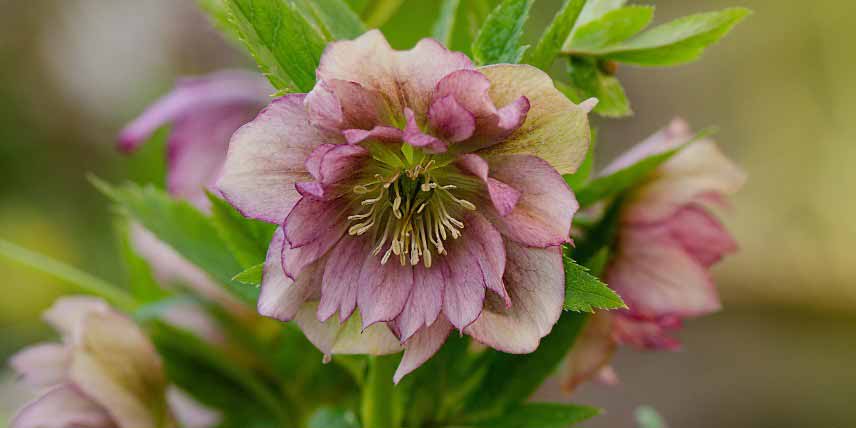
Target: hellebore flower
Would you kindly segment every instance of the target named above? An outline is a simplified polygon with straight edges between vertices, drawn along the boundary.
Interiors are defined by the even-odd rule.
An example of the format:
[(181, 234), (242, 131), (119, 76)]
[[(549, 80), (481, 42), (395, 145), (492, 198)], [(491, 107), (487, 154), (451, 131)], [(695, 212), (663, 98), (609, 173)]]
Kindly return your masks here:
[[(210, 205), (205, 193), (206, 189), (215, 192), (214, 185), (221, 173), (230, 137), (239, 127), (248, 122), (269, 102), (272, 89), (265, 78), (256, 73), (241, 71), (221, 71), (204, 76), (180, 80), (174, 90), (151, 106), (139, 117), (124, 128), (119, 135), (119, 150), (130, 152), (141, 147), (160, 126), (171, 125), (170, 134), (167, 142), (168, 190), (173, 196), (187, 200), (200, 209), (207, 210)], [(132, 238), (135, 248), (152, 266), (157, 277), (164, 282), (179, 282), (192, 286), (195, 290), (235, 311), (243, 310), (243, 305), (208, 278), (206, 274), (186, 260), (140, 225), (133, 225)]]
[[(726, 197), (736, 193), (745, 181), (745, 174), (732, 162), (721, 153), (713, 141), (702, 140), (691, 143), (663, 164), (643, 183), (626, 197), (620, 216), (617, 239), (613, 254), (604, 271), (604, 279), (624, 300), (629, 309), (596, 315), (583, 336), (588, 338), (571, 352), (565, 385), (569, 389), (602, 368), (616, 344), (629, 344), (638, 348), (675, 350), (680, 347), (680, 341), (668, 335), (681, 327), (683, 320), (705, 315), (721, 308), (717, 292), (709, 272), (711, 266), (737, 249), (737, 244), (713, 214), (713, 210), (727, 205)], [(688, 124), (677, 118), (667, 127), (621, 156), (605, 169), (604, 174), (627, 167), (648, 156), (673, 149), (691, 140)]]
[(532, 353), (560, 316), (564, 291), (561, 245), (567, 242), (576, 200), (560, 174), (574, 172), (585, 155), (589, 140), (586, 110), (565, 99), (545, 73), (527, 65), (500, 65), (476, 68), (465, 55), (449, 51), (435, 40), (423, 39), (410, 51), (393, 51), (379, 31), (370, 31), (355, 40), (331, 43), (324, 53), (317, 71), (318, 83), (309, 94), (290, 94), (276, 100), (233, 136), (219, 186), (222, 195), (246, 216), (281, 225), (269, 247), (258, 306), (260, 314), (285, 321), (296, 320), (310, 340), (325, 353), (391, 353), (406, 349), (395, 380), (415, 369), (437, 351), (453, 328), (484, 344), (509, 353)]
[(63, 335), (63, 343), (45, 343), (26, 348), (12, 357), (10, 364), (27, 384), (44, 391), (42, 395), (21, 409), (9, 425), (13, 428), (69, 428), (73, 427), (110, 428), (133, 428), (172, 427), (176, 425), (166, 399), (167, 383), (159, 356), (148, 339), (130, 319), (115, 311), (100, 299), (85, 297), (60, 298), (44, 315), (45, 319)]

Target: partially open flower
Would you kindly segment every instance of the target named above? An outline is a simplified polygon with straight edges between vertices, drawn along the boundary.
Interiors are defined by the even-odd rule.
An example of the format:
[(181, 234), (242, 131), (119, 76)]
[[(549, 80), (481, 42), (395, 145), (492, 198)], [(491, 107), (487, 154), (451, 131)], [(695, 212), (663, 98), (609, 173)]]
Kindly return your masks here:
[(11, 428), (66, 428), (77, 427), (108, 428), (131, 428), (174, 427), (175, 423), (166, 398), (167, 384), (160, 359), (151, 343), (131, 320), (111, 309), (101, 300), (85, 297), (61, 298), (44, 316), (63, 336), (63, 343), (48, 343), (35, 345), (14, 355), (10, 364), (29, 385), (44, 391), (41, 396), (21, 409), (10, 424)]
[(233, 135), (219, 188), (224, 197), (247, 216), (281, 225), (269, 247), (258, 308), (261, 314), (283, 320), (297, 320), (308, 337), (325, 353), (391, 353), (406, 349), (396, 380), (422, 364), (438, 349), (453, 328), (504, 352), (523, 353), (534, 351), (561, 314), (564, 291), (561, 244), (569, 242), (569, 228), (578, 204), (560, 174), (574, 172), (586, 153), (589, 138), (586, 110), (565, 99), (545, 73), (527, 65), (500, 65), (476, 68), (465, 55), (453, 52), (427, 38), (408, 51), (393, 51), (379, 31), (371, 31), (355, 40), (332, 43), (326, 50), (317, 71), (318, 82), (310, 94), (291, 94), (278, 99)]

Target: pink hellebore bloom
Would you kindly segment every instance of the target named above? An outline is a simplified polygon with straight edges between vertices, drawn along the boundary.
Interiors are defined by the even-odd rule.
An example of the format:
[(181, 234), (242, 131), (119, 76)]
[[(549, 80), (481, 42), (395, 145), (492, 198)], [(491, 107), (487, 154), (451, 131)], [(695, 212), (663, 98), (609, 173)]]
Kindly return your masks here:
[[(204, 76), (180, 80), (174, 90), (151, 106), (139, 117), (124, 128), (119, 135), (119, 148), (126, 152), (135, 150), (147, 141), (158, 128), (165, 125), (171, 126), (168, 142), (168, 190), (175, 197), (186, 199), (200, 209), (208, 210), (209, 202), (205, 193), (206, 189), (216, 192), (213, 187), (221, 173), (230, 137), (239, 127), (248, 122), (269, 102), (273, 90), (264, 77), (256, 73), (241, 71), (221, 71)], [(180, 256), (167, 245), (141, 226), (135, 225), (131, 231), (135, 248), (151, 264), (158, 278), (165, 282), (180, 282), (191, 286), (202, 295), (215, 300), (234, 311), (241, 311), (243, 305), (209, 279), (206, 274)]]
[[(624, 300), (629, 309), (615, 312), (596, 314), (581, 342), (570, 355), (566, 385), (568, 389), (603, 368), (616, 344), (629, 344), (638, 348), (674, 350), (680, 348), (680, 342), (668, 334), (680, 328), (683, 320), (712, 313), (720, 309), (720, 301), (708, 269), (725, 255), (736, 251), (737, 244), (711, 211), (727, 204), (725, 197), (736, 193), (745, 181), (745, 173), (721, 153), (713, 141), (702, 140), (691, 143), (657, 169), (646, 181), (628, 196), (622, 209), (616, 247), (604, 273), (604, 279)], [(676, 119), (667, 127), (621, 156), (605, 169), (604, 174), (627, 167), (648, 156), (670, 150), (690, 141), (692, 135), (685, 121)]]
[(326, 354), (347, 353), (387, 354), (407, 350), (395, 376), (396, 382), (436, 353), (453, 327), (492, 348), (511, 353), (531, 353), (560, 317), (564, 292), (561, 245), (568, 242), (572, 216), (579, 205), (560, 174), (574, 172), (585, 155), (589, 138), (586, 111), (564, 98), (544, 72), (526, 65), (500, 65), (476, 68), (465, 55), (449, 51), (435, 40), (423, 39), (410, 51), (394, 51), (379, 31), (371, 31), (355, 40), (331, 43), (324, 52), (317, 71), (318, 83), (309, 94), (291, 94), (278, 99), (233, 136), (218, 190), (246, 216), (280, 224), (268, 251), (258, 308), (261, 314), (285, 321), (295, 319), (310, 340)]
[(60, 298), (45, 314), (45, 319), (63, 335), (63, 343), (38, 344), (23, 350), (12, 357), (10, 364), (23, 380), (33, 387), (44, 391), (41, 396), (21, 409), (10, 424), (10, 428), (68, 428), (75, 427), (104, 428), (130, 428), (175, 427), (174, 418), (167, 404), (167, 383), (159, 356), (148, 339), (130, 319), (112, 309), (100, 299), (85, 297)]

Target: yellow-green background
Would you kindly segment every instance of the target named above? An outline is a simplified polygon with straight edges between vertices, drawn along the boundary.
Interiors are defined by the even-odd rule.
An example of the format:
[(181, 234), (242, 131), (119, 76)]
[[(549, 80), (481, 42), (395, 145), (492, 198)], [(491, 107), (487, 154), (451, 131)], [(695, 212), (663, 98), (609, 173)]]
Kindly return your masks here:
[[(682, 334), (687, 348), (678, 354), (620, 351), (615, 363), (624, 384), (612, 388), (586, 385), (574, 399), (606, 408), (608, 413), (586, 427), (631, 427), (633, 408), (640, 403), (654, 405), (674, 427), (845, 428), (856, 426), (856, 181), (856, 8), (851, 0), (736, 0), (690, 1), (656, 1), (658, 22), (689, 13), (742, 4), (757, 12), (697, 63), (673, 69), (619, 69), (636, 115), (622, 120), (596, 120), (602, 135), (598, 156), (604, 161), (680, 114), (697, 127), (719, 125), (718, 139), (726, 152), (747, 170), (750, 178), (728, 220), (743, 249), (715, 270), (726, 307), (720, 314), (689, 323)], [(210, 29), (189, 0), (0, 0), (0, 236), (76, 265), (121, 284), (108, 204), (84, 179), (88, 171), (113, 180), (128, 176), (129, 163), (113, 151), (114, 135), (121, 126), (171, 85), (176, 76), (201, 73), (227, 66), (250, 66), (248, 61)], [(58, 295), (73, 291), (55, 281), (0, 261), (0, 356), (4, 359), (24, 344), (52, 337), (38, 315)], [(437, 4), (429, 0), (407, 0), (403, 12), (385, 27), (404, 48), (428, 30)], [(26, 397), (6, 372), (0, 397), (0, 422)], [(538, 33), (558, 5), (556, 0), (538, 0), (530, 27)], [(560, 399), (555, 387), (549, 384), (540, 394), (541, 398)]]

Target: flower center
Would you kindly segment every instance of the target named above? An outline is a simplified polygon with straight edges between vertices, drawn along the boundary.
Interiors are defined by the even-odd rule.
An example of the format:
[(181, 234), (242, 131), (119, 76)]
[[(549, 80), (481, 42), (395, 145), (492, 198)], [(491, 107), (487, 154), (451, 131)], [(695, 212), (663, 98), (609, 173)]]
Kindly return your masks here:
[(385, 164), (380, 168), (382, 172), (374, 174), (369, 180), (353, 187), (353, 192), (359, 204), (356, 213), (347, 218), (352, 223), (347, 232), (355, 236), (372, 233), (374, 244), (372, 255), (381, 255), (381, 264), (386, 264), (393, 255), (398, 257), (401, 265), (417, 265), (421, 260), (427, 269), (432, 265), (432, 253), (439, 255), (447, 254), (444, 243), (448, 238), (457, 239), (465, 226), (463, 222), (464, 211), (477, 209), (474, 204), (459, 195), (471, 193), (473, 186), (472, 180), (454, 172), (451, 166), (441, 166), (433, 159), (424, 158), (414, 166), (391, 167)]

